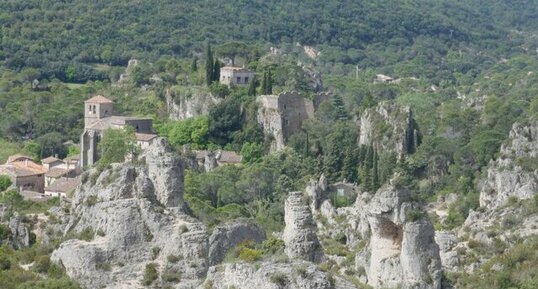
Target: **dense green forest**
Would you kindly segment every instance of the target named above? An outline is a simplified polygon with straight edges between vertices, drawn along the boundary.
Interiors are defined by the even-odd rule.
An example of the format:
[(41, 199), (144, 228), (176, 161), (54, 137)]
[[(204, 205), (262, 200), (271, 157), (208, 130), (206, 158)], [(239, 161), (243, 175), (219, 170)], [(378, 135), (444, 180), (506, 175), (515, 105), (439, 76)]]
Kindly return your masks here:
[[(112, 1), (26, 1), (6, 0), (0, 2), (0, 164), (11, 154), (23, 152), (40, 159), (53, 154), (68, 155), (71, 149), (62, 143), (71, 140), (77, 142), (83, 123), (82, 101), (98, 93), (113, 99), (119, 112), (152, 117), (157, 131), (179, 149), (183, 144), (195, 149), (229, 149), (241, 153), (245, 159), (243, 166), (221, 167), (209, 173), (189, 169), (185, 178), (186, 199), (195, 214), (210, 225), (238, 217), (254, 218), (268, 231), (280, 230), (283, 223), (283, 200), (289, 190), (301, 190), (310, 178), (324, 174), (332, 181), (346, 180), (360, 184), (365, 191), (374, 191), (395, 172), (399, 173), (402, 183), (412, 189), (414, 199), (425, 202), (453, 192), (463, 197), (451, 206), (447, 221), (435, 224), (436, 228), (450, 229), (462, 224), (470, 210), (478, 207), (477, 181), (484, 176), (484, 167), (495, 157), (514, 122), (524, 122), (538, 118), (538, 41), (537, 28), (538, 5), (537, 1), (425, 0), (393, 1), (240, 1), (228, 2), (213, 0), (188, 2), (168, 0)], [(260, 75), (272, 75), (272, 93), (295, 89), (310, 97), (316, 92), (304, 70), (308, 68), (321, 73), (324, 89), (333, 95), (289, 142), (289, 148), (275, 155), (267, 155), (269, 142), (256, 122), (254, 96), (268, 91), (266, 84), (259, 83), (259, 87), (230, 89), (207, 80), (207, 46), (211, 46), (218, 57), (226, 56), (226, 45), (241, 47), (240, 59)], [(357, 145), (356, 116), (383, 101), (389, 101), (410, 106), (421, 134), (421, 145), (408, 156), (399, 160), (393, 155)], [(223, 100), (211, 107), (209, 115), (182, 121), (170, 121), (164, 99), (167, 90), (183, 95), (209, 91)], [(374, 84), (372, 80), (380, 73), (403, 79), (400, 83)], [(118, 80), (133, 57), (141, 62), (129, 71), (129, 80), (120, 84)], [(321, 52), (317, 59), (308, 58), (298, 44), (312, 46)], [(269, 54), (271, 46), (280, 48), (282, 55)], [(19, 256), (9, 250), (9, 259), (14, 262)], [(163, 81), (152, 81), (155, 75)], [(343, 204), (350, 200), (334, 200)]]

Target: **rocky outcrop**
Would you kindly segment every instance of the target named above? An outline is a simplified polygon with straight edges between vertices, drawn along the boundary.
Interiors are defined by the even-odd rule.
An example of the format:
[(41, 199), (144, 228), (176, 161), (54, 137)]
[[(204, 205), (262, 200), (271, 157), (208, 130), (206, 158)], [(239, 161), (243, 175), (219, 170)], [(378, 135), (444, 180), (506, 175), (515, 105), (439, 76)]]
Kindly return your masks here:
[(209, 265), (215, 265), (223, 261), (225, 256), (228, 251), (244, 241), (252, 241), (257, 243), (262, 242), (265, 238), (265, 233), (263, 229), (256, 224), (245, 222), (235, 222), (215, 228), (209, 239), (210, 248), (209, 249)]
[(487, 178), (481, 183), (480, 190), (480, 204), (482, 207), (493, 208), (503, 205), (512, 197), (519, 199), (528, 199), (533, 197), (538, 191), (538, 172), (533, 168), (529, 168), (524, 164), (536, 164), (538, 161), (538, 121), (526, 125), (520, 124), (514, 124), (509, 135), (509, 141), (501, 147), (500, 154), (497, 160), (490, 162), (487, 172)]
[(152, 181), (154, 189), (154, 193), (158, 201), (165, 207), (180, 207), (184, 209), (186, 206), (183, 199), (183, 187), (184, 167), (179, 157), (166, 142), (164, 138), (157, 138), (152, 145), (147, 148), (142, 156), (142, 157), (147, 165), (147, 170), (148, 176)]
[[(87, 288), (142, 288), (142, 277), (146, 264), (153, 263), (157, 264), (160, 277), (163, 273), (179, 275), (185, 284), (198, 284), (200, 278), (204, 277), (207, 267), (208, 236), (204, 225), (183, 213), (180, 207), (164, 207), (160, 201), (163, 191), (159, 192), (160, 185), (149, 177), (149, 167), (126, 164), (117, 164), (102, 173), (92, 171), (90, 177), (74, 194), (70, 220), (65, 232), (66, 236), (73, 236), (77, 238), (65, 242), (51, 255), (51, 260), (65, 267), (67, 274)], [(91, 184), (94, 177), (96, 184)]]
[(199, 289), (209, 288), (220, 289), (236, 288), (237, 289), (249, 289), (253, 288), (262, 289), (345, 289), (356, 288), (354, 285), (338, 277), (331, 277), (311, 263), (307, 262), (294, 261), (290, 263), (274, 263), (266, 262), (259, 264), (247, 264), (243, 263), (231, 264), (227, 264), (217, 267), (213, 267), (209, 270), (206, 282)]
[(166, 93), (166, 102), (170, 118), (173, 120), (182, 120), (208, 114), (209, 110), (211, 106), (220, 102), (221, 100), (211, 95), (211, 93), (201, 88), (198, 89), (194, 88), (183, 88), (181, 89), (168, 89)]
[(392, 102), (385, 101), (380, 103), (377, 107), (371, 108), (364, 111), (357, 120), (357, 124), (359, 128), (359, 145), (372, 145), (380, 152), (392, 152), (400, 155), (414, 153), (417, 147), (420, 143), (420, 136), (415, 122), (410, 107), (406, 106), (404, 107)]
[(31, 233), (27, 225), (24, 221), (23, 217), (17, 214), (16, 214), (10, 218), (9, 222), (9, 226), (11, 233), (10, 242), (9, 242), (12, 247), (16, 249), (28, 248), (31, 244)]
[(454, 271), (458, 269), (459, 264), (459, 260), (458, 255), (455, 249), (458, 244), (458, 240), (456, 236), (453, 232), (445, 231), (440, 231), (435, 233), (435, 240), (439, 247), (441, 261), (443, 268), (450, 271)]
[(409, 192), (404, 189), (399, 189), (387, 184), (377, 192), (368, 207), (368, 219), (371, 230), (369, 250), (370, 255), (367, 264), (367, 272), (368, 284), (375, 287), (396, 288), (400, 286), (404, 288), (441, 288), (441, 265), (438, 247), (434, 239), (434, 228), (428, 220), (420, 216), (419, 209), (411, 202)]
[(285, 202), (285, 228), (283, 234), (283, 239), (285, 243), (285, 253), (291, 258), (298, 258), (313, 262), (317, 262), (321, 260), (322, 256), (322, 249), (316, 233), (316, 227), (309, 207), (306, 203), (302, 192), (291, 192)]

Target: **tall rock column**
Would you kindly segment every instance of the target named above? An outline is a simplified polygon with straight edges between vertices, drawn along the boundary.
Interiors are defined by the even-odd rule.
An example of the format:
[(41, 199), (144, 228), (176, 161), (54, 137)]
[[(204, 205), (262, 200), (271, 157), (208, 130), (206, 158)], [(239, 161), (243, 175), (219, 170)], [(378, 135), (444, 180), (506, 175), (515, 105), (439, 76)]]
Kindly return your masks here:
[(317, 262), (321, 260), (323, 256), (322, 248), (318, 239), (316, 232), (316, 227), (309, 207), (303, 198), (303, 192), (291, 192), (288, 197), (285, 203), (285, 228), (283, 234), (283, 239), (285, 243), (285, 251), (289, 258), (299, 258), (313, 262)]

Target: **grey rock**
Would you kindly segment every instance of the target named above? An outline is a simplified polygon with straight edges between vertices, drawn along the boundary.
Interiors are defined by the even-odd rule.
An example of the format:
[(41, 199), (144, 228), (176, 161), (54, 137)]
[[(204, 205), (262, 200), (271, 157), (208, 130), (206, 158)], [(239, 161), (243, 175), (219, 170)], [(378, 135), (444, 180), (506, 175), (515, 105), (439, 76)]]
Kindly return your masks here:
[(322, 258), (322, 250), (316, 232), (316, 227), (312, 217), (312, 214), (304, 199), (302, 192), (291, 192), (285, 202), (285, 228), (282, 237), (286, 246), (285, 250), (287, 255), (291, 258), (299, 258), (313, 262), (319, 262)]
[(202, 89), (188, 88), (189, 91), (182, 94), (177, 90), (169, 89), (166, 92), (166, 102), (170, 118), (174, 120), (182, 120), (209, 114), (208, 113), (211, 106), (220, 102), (220, 100)]
[[(359, 128), (359, 145), (368, 145), (373, 144), (378, 151), (391, 152), (401, 155), (413, 152), (418, 145), (418, 132), (414, 127), (414, 122), (412, 113), (410, 107), (402, 107), (395, 103), (384, 101), (376, 107), (364, 111), (357, 120), (357, 124)], [(388, 128), (391, 132), (386, 132), (381, 135), (377, 132), (382, 128)]]
[(226, 254), (229, 250), (235, 247), (240, 243), (249, 240), (258, 243), (262, 242), (266, 237), (263, 229), (259, 226), (255, 224), (244, 222), (233, 222), (225, 225), (219, 226), (213, 230), (213, 232), (209, 238), (209, 265), (215, 265), (223, 261)]
[[(244, 263), (228, 264), (210, 268), (207, 279), (204, 284), (211, 284), (213, 289), (227, 289), (233, 286), (237, 289), (249, 289), (253, 288), (264, 289), (338, 289), (357, 288), (350, 283), (340, 278), (335, 278), (334, 285), (327, 274), (319, 269), (313, 264), (309, 262), (304, 262), (296, 261), (291, 263), (276, 263), (266, 262), (259, 264), (248, 264)], [(197, 289), (208, 288), (203, 285)]]
[(10, 243), (13, 248), (18, 249), (26, 248), (30, 246), (30, 231), (28, 227), (24, 222), (23, 216), (16, 214), (10, 218), (9, 222), (9, 226), (11, 233)]

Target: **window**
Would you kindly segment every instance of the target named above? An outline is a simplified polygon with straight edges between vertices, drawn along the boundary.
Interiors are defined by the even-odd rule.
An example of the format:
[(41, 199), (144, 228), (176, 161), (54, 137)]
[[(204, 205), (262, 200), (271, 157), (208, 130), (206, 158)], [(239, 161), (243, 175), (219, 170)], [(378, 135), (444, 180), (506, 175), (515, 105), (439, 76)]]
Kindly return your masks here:
[(245, 77), (244, 81), (245, 79), (245, 83), (248, 83), (249, 79), (249, 77)]
[(93, 105), (93, 114), (96, 114), (96, 107), (97, 106)]
[(89, 104), (88, 109), (88, 110), (91, 115), (92, 110), (92, 106), (90, 105)]
[(240, 83), (241, 81), (241, 77), (237, 77), (236, 79), (236, 83)]

